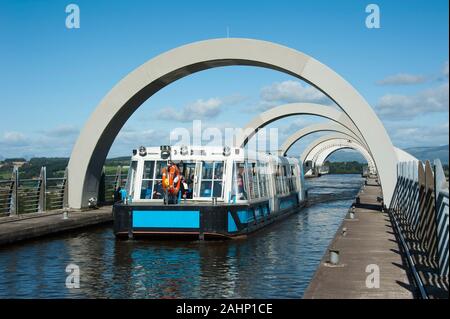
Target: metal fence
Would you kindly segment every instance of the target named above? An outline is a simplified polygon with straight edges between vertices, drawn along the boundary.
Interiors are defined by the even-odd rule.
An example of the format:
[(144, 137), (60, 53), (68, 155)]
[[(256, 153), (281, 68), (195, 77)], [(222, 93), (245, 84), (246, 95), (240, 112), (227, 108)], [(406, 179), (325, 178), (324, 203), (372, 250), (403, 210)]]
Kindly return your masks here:
[(125, 186), (128, 167), (118, 166), (116, 170), (115, 174), (106, 174), (105, 169), (103, 172), (99, 187), (98, 202), (101, 205), (108, 205), (113, 203), (115, 190), (120, 186)]
[(414, 277), (423, 298), (448, 298), (449, 250), (449, 197), (448, 184), (440, 161), (436, 160), (433, 165), (428, 161), (424, 164), (420, 162), (406, 162), (397, 164), (397, 183), (389, 211), (398, 235), (405, 251)]
[(14, 182), (11, 180), (6, 180), (4, 181), (0, 181), (0, 216), (5, 216), (10, 215), (10, 213), (12, 209), (12, 190), (14, 186)]
[[(5, 216), (12, 216), (30, 213), (36, 213), (61, 209), (67, 206), (67, 169), (63, 177), (55, 177), (47, 178), (46, 173), (46, 168), (42, 166), (39, 178), (23, 179), (19, 178), (19, 168), (14, 168), (10, 180), (0, 180), (0, 217)], [(115, 174), (107, 174), (103, 173), (101, 179), (99, 187), (98, 202), (99, 205), (105, 205), (112, 204), (115, 190), (126, 183), (126, 175), (128, 167), (124, 167), (118, 166)]]

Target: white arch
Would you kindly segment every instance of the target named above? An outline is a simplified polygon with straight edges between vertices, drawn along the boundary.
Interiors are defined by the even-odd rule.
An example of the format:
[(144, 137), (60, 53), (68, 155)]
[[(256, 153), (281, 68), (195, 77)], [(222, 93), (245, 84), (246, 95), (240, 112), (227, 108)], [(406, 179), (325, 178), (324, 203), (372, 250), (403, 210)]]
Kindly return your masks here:
[(315, 162), (318, 165), (323, 165), (328, 158), (335, 152), (339, 150), (345, 149), (349, 149), (361, 152), (360, 153), (371, 167), (376, 168), (373, 164), (373, 160), (368, 152), (361, 146), (357, 143), (348, 143), (348, 140), (339, 142), (328, 145), (327, 148), (317, 152), (314, 158), (316, 159)]
[(247, 65), (265, 67), (283, 72), (304, 80), (320, 90), (334, 101), (350, 118), (364, 138), (377, 164), (386, 202), (388, 206), (396, 183), (396, 168), (397, 158), (391, 141), (381, 122), (364, 98), (347, 82), (331, 69), (314, 59), (296, 50), (268, 42), (249, 39), (215, 39), (194, 43), (171, 50), (156, 57), (137, 68), (120, 81), (101, 101), (83, 128), (73, 149), (68, 168), (68, 184), (69, 206), (73, 208), (87, 207), (89, 198), (97, 195), (102, 167), (112, 143), (126, 121), (138, 107), (152, 95), (167, 85), (185, 76), (206, 69), (230, 65)]
[(313, 150), (308, 157), (312, 158), (313, 165), (317, 167), (323, 166), (327, 158), (333, 153), (339, 150), (344, 149), (352, 149), (359, 152), (363, 156), (367, 162), (369, 170), (371, 174), (376, 174), (376, 169), (375, 165), (371, 156), (364, 147), (362, 147), (359, 143), (347, 140), (331, 140), (321, 144), (316, 147), (317, 150)]
[[(311, 160), (308, 155), (317, 147), (324, 143), (328, 141), (339, 140), (352, 140), (349, 137), (341, 133), (328, 134), (330, 135), (323, 136), (315, 140), (309, 144), (300, 157), (302, 162), (304, 163), (308, 160)], [(418, 159), (401, 149), (394, 146), (395, 155), (402, 161), (409, 161), (418, 162)], [(377, 164), (373, 159), (372, 155), (368, 152), (377, 172), (379, 173), (378, 169)], [(352, 141), (356, 143), (358, 141)]]
[[(309, 157), (310, 153), (319, 145), (320, 145), (325, 142), (333, 140), (351, 140), (353, 139), (341, 133), (333, 133), (320, 137), (309, 144), (305, 150), (303, 152), (300, 157), (302, 161), (306, 161)], [(356, 142), (355, 140), (352, 141)]]
[[(330, 120), (339, 124), (339, 127), (345, 129), (348, 134), (350, 134), (360, 141), (362, 144), (366, 145), (363, 137), (360, 133), (355, 125), (345, 113), (332, 107), (314, 103), (290, 103), (271, 108), (255, 117), (246, 125), (241, 133), (236, 138), (235, 146), (240, 147), (244, 147), (253, 136), (263, 127), (277, 120), (288, 117), (298, 115), (312, 115), (322, 117)], [(319, 126), (315, 131), (319, 131), (321, 127)], [(333, 127), (329, 127), (334, 131)], [(305, 134), (309, 134), (308, 132), (304, 132)]]
[(285, 156), (288, 151), (297, 141), (306, 136), (313, 133), (325, 131), (329, 131), (341, 133), (355, 139), (362, 145), (364, 145), (362, 141), (351, 131), (345, 127), (337, 123), (320, 123), (318, 124), (314, 124), (303, 128), (297, 131), (287, 138), (280, 148), (279, 153), (280, 155)]
[(355, 150), (359, 151), (366, 159), (371, 167), (372, 167), (372, 171), (378, 171), (376, 163), (373, 159), (372, 155), (361, 145), (355, 140), (342, 133), (333, 133), (319, 138), (310, 143), (300, 156), (302, 162), (305, 163), (310, 160), (312, 161), (316, 160), (312, 157), (319, 151), (322, 151), (321, 145), (327, 145), (327, 143), (332, 143), (335, 141), (341, 141), (345, 144), (345, 141), (350, 141), (355, 144)]

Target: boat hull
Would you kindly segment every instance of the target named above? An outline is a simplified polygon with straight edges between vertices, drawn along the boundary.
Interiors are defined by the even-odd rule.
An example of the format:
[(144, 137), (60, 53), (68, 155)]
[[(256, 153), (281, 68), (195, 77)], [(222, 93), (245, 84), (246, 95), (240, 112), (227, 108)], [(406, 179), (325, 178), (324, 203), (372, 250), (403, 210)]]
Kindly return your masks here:
[(214, 239), (237, 238), (243, 237), (299, 210), (305, 204), (298, 201), (298, 196), (293, 194), (280, 200), (278, 204), (280, 208), (277, 212), (270, 212), (269, 200), (250, 204), (185, 204), (169, 205), (145, 204), (139, 203), (126, 205), (120, 203), (113, 206), (114, 226), (114, 232), (117, 237), (127, 238), (156, 237), (164, 237), (194, 239)]

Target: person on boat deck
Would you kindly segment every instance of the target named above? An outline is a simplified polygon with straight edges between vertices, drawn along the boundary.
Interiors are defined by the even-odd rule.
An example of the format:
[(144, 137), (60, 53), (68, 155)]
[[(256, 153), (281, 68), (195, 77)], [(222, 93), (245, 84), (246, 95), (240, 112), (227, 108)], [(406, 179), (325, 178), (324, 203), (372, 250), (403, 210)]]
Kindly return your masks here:
[(187, 181), (188, 187), (188, 199), (192, 199), (193, 197), (194, 180), (194, 175), (191, 175)]
[(164, 204), (176, 204), (178, 199), (178, 193), (180, 189), (181, 180), (180, 176), (181, 176), (179, 171), (178, 166), (171, 161), (169, 161), (167, 167), (163, 169), (162, 174), (162, 181), (164, 192)]
[(155, 186), (153, 193), (153, 199), (162, 199), (163, 197), (164, 191), (162, 181), (158, 181)]
[(240, 195), (240, 199), (242, 200), (247, 198), (247, 196), (244, 185), (244, 179), (243, 177), (244, 173), (244, 169), (240, 167), (237, 178), (238, 192)]
[(188, 184), (186, 180), (183, 175), (180, 175), (181, 184), (180, 185), (181, 196), (183, 199), (187, 199), (189, 195), (189, 189)]
[(122, 190), (121, 186), (118, 186), (115, 191), (114, 194), (114, 200), (113, 198), (114, 203), (121, 202), (123, 200), (121, 190), (122, 192)]

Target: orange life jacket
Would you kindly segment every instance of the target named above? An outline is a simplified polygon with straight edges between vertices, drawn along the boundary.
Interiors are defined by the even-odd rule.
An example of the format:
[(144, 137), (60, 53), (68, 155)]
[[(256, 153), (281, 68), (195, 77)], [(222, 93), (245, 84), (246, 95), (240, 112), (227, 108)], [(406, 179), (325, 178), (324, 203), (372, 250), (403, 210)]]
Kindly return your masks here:
[[(168, 171), (167, 168), (163, 168), (162, 175), (162, 182), (164, 190), (168, 190), (169, 193), (174, 194), (176, 195), (179, 191), (180, 188), (181, 178), (178, 167), (176, 165), (172, 165), (169, 169)], [(174, 185), (174, 180), (178, 175), (178, 179), (176, 183)]]

